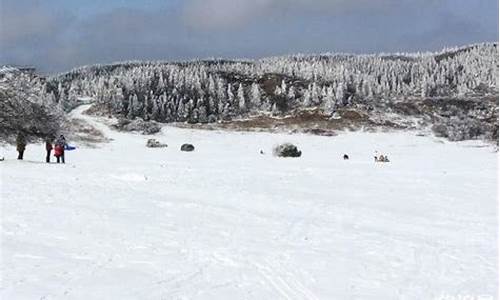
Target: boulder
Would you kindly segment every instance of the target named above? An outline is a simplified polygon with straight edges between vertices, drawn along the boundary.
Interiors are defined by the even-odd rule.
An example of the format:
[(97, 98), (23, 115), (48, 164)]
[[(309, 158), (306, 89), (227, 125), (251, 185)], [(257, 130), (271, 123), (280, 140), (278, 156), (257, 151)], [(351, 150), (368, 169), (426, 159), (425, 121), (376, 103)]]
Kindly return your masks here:
[(183, 144), (181, 147), (181, 151), (187, 152), (191, 152), (195, 150), (195, 147), (191, 144)]
[(281, 144), (277, 146), (273, 149), (273, 154), (278, 157), (300, 157), (302, 153), (295, 145), (288, 143), (284, 143), (286, 144)]
[(163, 144), (158, 141), (159, 140), (153, 139), (148, 139), (146, 146), (146, 147), (151, 148), (165, 148), (169, 146), (167, 144)]

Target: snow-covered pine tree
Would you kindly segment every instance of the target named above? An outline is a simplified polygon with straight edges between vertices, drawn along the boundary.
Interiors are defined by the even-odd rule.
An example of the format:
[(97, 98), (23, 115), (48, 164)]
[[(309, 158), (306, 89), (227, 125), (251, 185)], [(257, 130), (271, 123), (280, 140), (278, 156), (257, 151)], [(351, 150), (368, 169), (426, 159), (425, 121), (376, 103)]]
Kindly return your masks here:
[(244, 88), (242, 84), (240, 83), (237, 91), (238, 103), (239, 112), (241, 113), (245, 113), (247, 109), (247, 106), (244, 92)]

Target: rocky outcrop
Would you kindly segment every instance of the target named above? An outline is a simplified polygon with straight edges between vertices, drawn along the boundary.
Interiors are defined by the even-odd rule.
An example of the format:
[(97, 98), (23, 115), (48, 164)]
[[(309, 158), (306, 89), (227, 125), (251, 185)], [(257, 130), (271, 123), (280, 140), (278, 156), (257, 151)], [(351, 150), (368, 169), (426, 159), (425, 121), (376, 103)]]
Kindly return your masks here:
[(148, 139), (146, 146), (146, 147), (151, 148), (165, 148), (169, 146), (166, 144), (164, 144), (155, 139)]
[(187, 152), (191, 152), (195, 150), (195, 147), (191, 144), (183, 144), (181, 147), (181, 151)]

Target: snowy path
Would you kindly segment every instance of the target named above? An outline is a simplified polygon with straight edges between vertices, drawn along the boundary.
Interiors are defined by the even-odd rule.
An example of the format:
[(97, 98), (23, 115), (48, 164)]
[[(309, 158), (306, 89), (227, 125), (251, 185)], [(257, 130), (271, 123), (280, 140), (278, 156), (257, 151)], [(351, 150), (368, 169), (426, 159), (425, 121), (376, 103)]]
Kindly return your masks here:
[[(0, 163), (2, 211), (1, 267), (2, 275), (0, 298), (5, 299), (437, 299), (443, 295), (496, 295), (497, 284), (496, 187), (497, 156), (489, 147), (478, 147), (479, 143), (443, 143), (429, 137), (417, 137), (410, 133), (386, 134), (349, 133), (333, 138), (302, 135), (200, 131), (167, 127), (156, 138), (169, 144), (168, 149), (147, 149), (144, 145), (148, 137), (112, 131), (93, 117), (82, 115), (84, 105), (73, 112), (73, 117), (85, 119), (114, 140), (95, 149), (81, 149), (67, 153), (67, 165), (43, 164), (43, 145), (29, 145), (23, 162), (16, 162), (14, 149), (5, 149), (6, 161)], [(261, 148), (269, 154), (273, 145), (285, 141), (296, 143), (305, 153), (301, 159), (278, 159), (258, 153)], [(385, 165), (372, 163), (372, 154), (375, 149), (388, 152), (393, 162)], [(187, 141), (197, 146), (194, 153), (181, 153), (178, 148)], [(351, 156), (350, 162), (339, 159), (345, 151)]]

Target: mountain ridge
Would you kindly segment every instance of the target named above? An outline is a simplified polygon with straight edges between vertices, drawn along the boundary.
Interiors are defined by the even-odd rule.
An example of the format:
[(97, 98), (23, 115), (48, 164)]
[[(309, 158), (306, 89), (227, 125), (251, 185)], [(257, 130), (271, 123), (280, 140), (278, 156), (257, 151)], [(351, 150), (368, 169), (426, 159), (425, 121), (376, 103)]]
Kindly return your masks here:
[[(276, 127), (272, 120), (277, 117), (299, 116), (305, 111), (314, 111), (325, 119), (326, 127), (356, 130), (368, 125), (360, 121), (367, 120), (369, 126), (403, 129), (428, 129), (451, 140), (481, 139), (498, 141), (498, 98), (498, 43), (484, 43), (450, 48), (435, 52), (356, 55), (352, 54), (301, 54), (264, 58), (256, 60), (234, 60), (220, 59), (177, 62), (159, 61), (140, 62), (134, 61), (100, 65), (83, 66), (64, 73), (33, 80), (41, 97), (67, 111), (78, 105), (78, 99), (85, 97), (95, 99), (93, 113), (131, 119), (139, 118), (166, 123), (210, 124), (214, 125), (262, 117), (270, 119), (269, 129)], [(298, 123), (291, 127), (307, 130), (326, 129), (318, 125)], [(336, 126), (349, 115), (360, 116)]]

